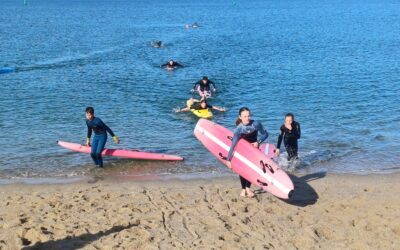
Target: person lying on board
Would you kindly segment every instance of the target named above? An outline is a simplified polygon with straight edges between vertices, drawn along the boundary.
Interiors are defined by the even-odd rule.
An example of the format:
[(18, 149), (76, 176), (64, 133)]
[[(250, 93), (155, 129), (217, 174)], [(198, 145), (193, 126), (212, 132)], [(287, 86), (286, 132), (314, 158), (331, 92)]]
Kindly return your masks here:
[(183, 65), (179, 64), (180, 63), (173, 61), (175, 60), (170, 59), (167, 63), (161, 65), (160, 67), (162, 67), (168, 69), (174, 69), (180, 67), (184, 67)]
[(284, 143), (288, 156), (288, 161), (295, 160), (298, 156), (298, 140), (301, 136), (301, 132), (300, 125), (298, 122), (294, 121), (294, 116), (292, 113), (288, 113), (287, 115), (286, 113), (284, 124), (280, 127), (280, 131), (277, 144), (276, 155), (279, 156), (282, 139), (284, 139)]
[(221, 107), (210, 105), (207, 103), (206, 98), (203, 97), (201, 100), (193, 99), (194, 98), (189, 99), (190, 103), (191, 104), (187, 107), (182, 109), (177, 109), (176, 112), (181, 112), (190, 111), (191, 109), (198, 110), (210, 109), (217, 110), (225, 113), (226, 109)]
[[(234, 135), (232, 139), (232, 143), (228, 154), (226, 158), (226, 164), (230, 169), (232, 168), (231, 164), (231, 160), (233, 156), (233, 152), (238, 141), (242, 138), (250, 143), (255, 147), (258, 148), (260, 144), (268, 138), (268, 133), (260, 122), (251, 119), (251, 114), (250, 110), (246, 107), (242, 107), (239, 111), (239, 116), (236, 122), (236, 127), (234, 131)], [(240, 195), (244, 197), (247, 195), (249, 198), (254, 197), (254, 192), (250, 189), (251, 183), (247, 180), (239, 175), (242, 188), (241, 194)], [(260, 136), (258, 139), (258, 134)]]
[[(118, 144), (121, 143), (119, 139), (107, 125), (99, 118), (94, 116), (94, 107), (87, 107), (85, 111), (86, 111), (86, 123), (88, 128), (87, 133), (86, 145), (91, 147), (91, 156), (96, 166), (103, 168), (103, 160), (101, 154), (105, 146), (107, 139), (107, 131), (111, 135), (114, 141)], [(94, 132), (94, 136), (92, 142), (90, 142), (92, 131)]]
[(162, 41), (156, 40), (157, 41), (152, 41), (151, 44), (151, 46), (155, 48), (159, 48), (163, 47)]
[(212, 85), (214, 94), (217, 91), (216, 86), (214, 82), (209, 80), (207, 76), (204, 76), (203, 78), (195, 83), (191, 91), (191, 92), (195, 92), (193, 91), (197, 90), (200, 96), (203, 97), (210, 97), (211, 95), (211, 90), (210, 85)]

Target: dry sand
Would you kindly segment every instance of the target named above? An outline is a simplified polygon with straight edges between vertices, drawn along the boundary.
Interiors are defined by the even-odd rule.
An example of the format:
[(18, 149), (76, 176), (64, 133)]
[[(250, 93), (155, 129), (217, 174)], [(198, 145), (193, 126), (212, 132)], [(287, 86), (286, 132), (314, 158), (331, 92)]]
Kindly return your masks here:
[(290, 203), (278, 199), (267, 193), (258, 193), (257, 197), (252, 199), (239, 197), (239, 179), (230, 177), (210, 180), (139, 181), (99, 181), (95, 183), (82, 183), (50, 185), (26, 185), (16, 184), (0, 186), (0, 249), (177, 249), (358, 249), (400, 249), (400, 175), (373, 175), (363, 176), (341, 175), (327, 175), (319, 173), (293, 178), (297, 189)]

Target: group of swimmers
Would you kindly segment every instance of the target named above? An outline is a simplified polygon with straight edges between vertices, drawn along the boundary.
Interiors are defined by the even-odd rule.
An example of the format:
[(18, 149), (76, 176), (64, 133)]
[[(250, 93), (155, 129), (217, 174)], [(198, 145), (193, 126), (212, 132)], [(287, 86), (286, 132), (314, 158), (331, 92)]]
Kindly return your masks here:
[[(246, 107), (240, 108), (234, 131), (234, 135), (232, 139), (232, 143), (225, 161), (226, 166), (231, 169), (232, 168), (231, 161), (234, 149), (240, 139), (243, 139), (250, 143), (257, 148), (268, 138), (268, 132), (259, 121), (251, 119), (251, 113), (250, 109)], [(111, 135), (114, 141), (119, 144), (120, 140), (106, 124), (100, 118), (95, 117), (93, 107), (87, 107), (86, 112), (87, 136), (86, 145), (91, 147), (91, 156), (96, 166), (103, 168), (103, 162), (101, 154), (105, 146), (107, 139), (107, 132)], [(275, 153), (278, 157), (280, 153), (280, 148), (283, 140), (286, 151), (288, 155), (288, 162), (298, 158), (298, 140), (301, 136), (300, 124), (294, 120), (294, 115), (288, 112), (285, 116), (284, 123), (280, 128), (278, 140)], [(186, 108), (176, 110), (176, 112), (188, 111), (192, 109), (198, 110), (207, 109), (213, 109), (223, 112), (227, 110), (221, 107), (209, 105), (206, 100), (210, 97), (217, 91), (216, 84), (205, 76), (202, 79), (196, 82), (191, 90), (193, 94), (196, 90), (201, 98), (201, 100), (190, 98)], [(250, 189), (251, 183), (243, 177), (239, 175), (242, 189), (240, 196), (254, 197), (254, 192)], [(184, 66), (172, 60), (160, 66), (168, 69), (173, 69)], [(156, 41), (152, 43), (153, 47), (159, 48), (163, 46), (161, 41)], [(92, 131), (95, 133), (92, 142), (91, 140)]]
[[(239, 111), (238, 117), (236, 121), (236, 127), (234, 130), (234, 135), (232, 139), (232, 143), (227, 156), (225, 164), (231, 169), (231, 161), (234, 149), (240, 138), (243, 139), (250, 143), (257, 148), (268, 138), (268, 132), (259, 121), (252, 120), (250, 109), (246, 107), (242, 107)], [(105, 146), (107, 139), (107, 132), (111, 135), (114, 141), (118, 144), (121, 143), (119, 139), (107, 125), (99, 118), (95, 117), (93, 107), (87, 107), (86, 110), (87, 137), (86, 141), (86, 145), (91, 147), (91, 156), (96, 166), (103, 168), (103, 162), (101, 154)], [(279, 157), (281, 144), (283, 140), (288, 156), (289, 161), (296, 159), (298, 155), (298, 140), (301, 136), (300, 124), (294, 120), (294, 115), (291, 113), (287, 113), (285, 117), (284, 124), (280, 127), (280, 131), (275, 153)], [(254, 192), (250, 189), (251, 183), (240, 175), (239, 175), (242, 189), (240, 196), (254, 197)], [(207, 108), (211, 108), (204, 102), (199, 102), (197, 105), (204, 109)], [(213, 108), (222, 111), (221, 107), (210, 106)], [(95, 133), (91, 143), (92, 130)]]

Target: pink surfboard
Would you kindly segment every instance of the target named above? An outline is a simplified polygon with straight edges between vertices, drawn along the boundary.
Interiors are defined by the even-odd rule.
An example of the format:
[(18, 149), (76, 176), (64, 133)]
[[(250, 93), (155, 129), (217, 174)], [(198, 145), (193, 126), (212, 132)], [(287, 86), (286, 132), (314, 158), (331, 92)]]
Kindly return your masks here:
[[(172, 155), (145, 152), (133, 150), (115, 149), (105, 149), (101, 152), (103, 156), (111, 156), (123, 158), (137, 159), (146, 160), (171, 161), (181, 161), (184, 159), (178, 156)], [(91, 150), (91, 146), (85, 146), (80, 144), (61, 141), (56, 142), (62, 147), (78, 152), (90, 154)]]
[[(289, 176), (269, 157), (246, 141), (241, 139), (236, 146), (233, 156), (231, 160), (232, 170), (246, 179), (255, 185), (259, 186), (264, 190), (282, 199), (289, 199), (293, 193), (294, 187), (293, 183)], [(210, 152), (222, 162), (225, 163), (224, 157), (226, 157), (230, 148), (232, 141), (233, 132), (215, 123), (205, 119), (200, 119), (195, 127), (194, 134)]]

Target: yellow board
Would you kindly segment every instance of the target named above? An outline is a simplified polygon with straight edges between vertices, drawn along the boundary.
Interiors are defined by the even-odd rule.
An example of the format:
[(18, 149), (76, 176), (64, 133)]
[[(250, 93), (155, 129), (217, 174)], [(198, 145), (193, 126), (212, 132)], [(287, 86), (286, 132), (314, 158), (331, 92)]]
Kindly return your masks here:
[[(213, 117), (213, 113), (208, 109), (204, 109), (200, 110), (190, 109), (191, 112), (198, 117), (203, 118), (211, 118)], [(190, 107), (190, 100), (188, 100), (187, 103), (187, 107)]]

